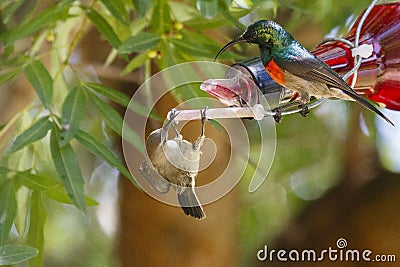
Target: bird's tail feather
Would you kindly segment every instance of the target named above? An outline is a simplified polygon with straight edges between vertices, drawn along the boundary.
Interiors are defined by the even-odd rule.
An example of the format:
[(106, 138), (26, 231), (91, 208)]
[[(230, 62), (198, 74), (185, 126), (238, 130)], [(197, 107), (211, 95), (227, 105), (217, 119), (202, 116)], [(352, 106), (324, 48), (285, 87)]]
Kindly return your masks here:
[(368, 109), (374, 112), (384, 119), (393, 126), (395, 126), (393, 122), (386, 116), (374, 106), (369, 102), (365, 99), (357, 94), (356, 92), (348, 90), (342, 90), (343, 92), (344, 93), (352, 98)]
[(197, 219), (202, 219), (206, 217), (206, 216), (200, 203), (195, 193), (193, 188), (187, 188), (182, 192), (177, 194), (178, 196), (178, 201), (180, 205), (185, 213), (186, 214), (193, 217)]

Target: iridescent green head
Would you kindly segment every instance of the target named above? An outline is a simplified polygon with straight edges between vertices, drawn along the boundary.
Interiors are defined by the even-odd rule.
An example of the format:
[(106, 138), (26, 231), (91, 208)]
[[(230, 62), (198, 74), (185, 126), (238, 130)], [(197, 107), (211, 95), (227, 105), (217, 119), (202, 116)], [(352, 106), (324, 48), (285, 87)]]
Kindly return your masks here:
[(260, 45), (260, 48), (271, 49), (280, 45), (283, 45), (288, 38), (290, 40), (294, 38), (283, 29), (280, 25), (273, 21), (265, 20), (260, 20), (249, 26), (244, 33), (224, 46), (218, 53), (215, 59), (224, 51), (231, 46), (237, 43), (242, 42), (246, 42)]

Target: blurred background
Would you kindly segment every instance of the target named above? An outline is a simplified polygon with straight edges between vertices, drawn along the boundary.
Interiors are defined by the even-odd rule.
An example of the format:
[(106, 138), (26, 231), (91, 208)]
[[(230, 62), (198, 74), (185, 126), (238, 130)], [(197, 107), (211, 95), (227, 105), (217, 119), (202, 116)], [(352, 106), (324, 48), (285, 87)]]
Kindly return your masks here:
[[(74, 207), (49, 200), (45, 204), (47, 217), (44, 228), (44, 266), (308, 266), (312, 265), (331, 266), (332, 262), (312, 263), (308, 262), (284, 263), (257, 260), (257, 252), (267, 245), (269, 249), (314, 249), (318, 251), (331, 247), (335, 248), (338, 238), (345, 238), (352, 249), (369, 249), (375, 254), (400, 254), (400, 217), (396, 207), (400, 200), (400, 156), (399, 127), (392, 127), (355, 103), (340, 101), (327, 101), (304, 118), (297, 114), (285, 116), (280, 124), (276, 124), (277, 144), (274, 163), (266, 181), (255, 193), (249, 193), (247, 189), (254, 170), (249, 166), (239, 184), (225, 197), (204, 207), (207, 218), (201, 222), (185, 216), (179, 207), (172, 207), (159, 202), (136, 188), (131, 182), (105, 163), (78, 147), (76, 149), (86, 181), (86, 194), (97, 201), (98, 205), (89, 208), (87, 214), (83, 214)], [(152, 48), (147, 61), (121, 75), (128, 63), (122, 58), (109, 59), (112, 48), (95, 26), (87, 26), (70, 60), (70, 64), (90, 79), (121, 91), (131, 96), (146, 78), (169, 65), (196, 59), (212, 60), (219, 49), (229, 40), (243, 32), (237, 25), (242, 23), (246, 25), (258, 19), (272, 19), (280, 23), (309, 50), (329, 33), (345, 33), (348, 26), (369, 4), (368, 0), (341, 1), (327, 0), (313, 1), (297, 0), (245, 1), (233, 1), (237, 9), (244, 10), (243, 17), (234, 12), (230, 20), (226, 13), (233, 9), (218, 8), (217, 15), (212, 16), (198, 6), (201, 1), (154, 1), (153, 9), (160, 8), (161, 2), (169, 6), (176, 34), (181, 34), (181, 38), (193, 38), (190, 49), (180, 53), (180, 45)], [(1, 87), (0, 110), (2, 125), (33, 100), (35, 94), (22, 77)], [(207, 124), (206, 135), (217, 143), (218, 157), (211, 167), (199, 173), (198, 181), (209, 181), (220, 168), (225, 165), (230, 152), (228, 140), (212, 124)], [(228, 65), (258, 55), (258, 47), (244, 44), (236, 47), (221, 60)], [(53, 1), (23, 1), (18, 12), (27, 12), (31, 8), (45, 10)], [(166, 96), (157, 107), (157, 113), (164, 118), (170, 107), (178, 103), (174, 96)], [(140, 26), (140, 15), (134, 12), (130, 30), (151, 28), (154, 20), (149, 19), (145, 27)], [(198, 135), (198, 127), (188, 127), (184, 131), (185, 138), (192, 139)], [(396, 125), (400, 125), (400, 113), (384, 110)], [(334, 266), (365, 266), (365, 262), (335, 262)], [(112, 146), (115, 151), (121, 150), (118, 137), (112, 136)], [(94, 128), (102, 123), (94, 115), (88, 125)], [(148, 126), (148, 132), (161, 126), (160, 122), (152, 121)], [(398, 266), (394, 263), (370, 263), (369, 266)], [(251, 143), (255, 150), (259, 145), (256, 132)], [(203, 52), (202, 48), (209, 39), (216, 41)], [(251, 135), (255, 121), (245, 121)], [(123, 114), (122, 106), (113, 106)], [(93, 6), (100, 5), (99, 10), (106, 9), (95, 1)], [(141, 54), (134, 52), (129, 59)]]

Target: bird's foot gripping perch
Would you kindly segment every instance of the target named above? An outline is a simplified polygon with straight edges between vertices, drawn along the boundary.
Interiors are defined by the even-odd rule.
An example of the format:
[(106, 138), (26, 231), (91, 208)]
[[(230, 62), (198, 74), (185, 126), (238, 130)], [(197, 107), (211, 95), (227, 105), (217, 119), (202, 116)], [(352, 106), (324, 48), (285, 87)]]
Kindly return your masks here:
[(171, 123), (171, 125), (175, 133), (177, 138), (180, 139), (182, 138), (182, 136), (179, 131), (178, 131), (176, 127), (177, 125), (177, 123), (175, 119), (179, 114), (179, 113), (174, 107), (172, 110), (171, 108), (170, 115), (170, 120), (167, 124)]
[(298, 101), (291, 101), (287, 103), (274, 109), (273, 112), (275, 113), (273, 116), (275, 122), (280, 123), (282, 120), (283, 115), (284, 115), (292, 113), (299, 113), (304, 117), (305, 117), (309, 114), (310, 110), (308, 106), (308, 104), (302, 103)]
[(283, 107), (279, 107), (275, 109), (274, 108), (275, 115), (274, 113), (273, 117), (276, 123), (280, 123), (282, 120), (283, 114), (282, 116)]
[(206, 113), (209, 108), (207, 105), (203, 110), (200, 110), (201, 118), (201, 134), (197, 140), (193, 143), (193, 149), (196, 150), (200, 149), (204, 141), (205, 137), (205, 123), (207, 120), (207, 118)]
[(205, 123), (207, 120), (206, 113), (209, 108), (207, 105), (203, 110), (200, 111), (201, 115), (202, 127), (201, 136), (204, 136), (205, 127)]
[(302, 104), (300, 105), (299, 106), (300, 110), (301, 109), (300, 113), (303, 117), (307, 117), (310, 112), (309, 108), (308, 108), (307, 104)]

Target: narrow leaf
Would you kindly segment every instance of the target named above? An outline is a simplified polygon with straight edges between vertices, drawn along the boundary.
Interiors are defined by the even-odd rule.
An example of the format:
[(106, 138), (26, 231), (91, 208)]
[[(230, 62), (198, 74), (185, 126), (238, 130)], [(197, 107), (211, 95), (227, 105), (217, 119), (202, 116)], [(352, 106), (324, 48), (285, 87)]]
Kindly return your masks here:
[(61, 122), (63, 126), (63, 130), (61, 133), (61, 141), (60, 145), (63, 146), (70, 142), (78, 131), (82, 122), (83, 121), (86, 107), (86, 96), (83, 91), (79, 85), (72, 89), (69, 93), (66, 98), (62, 106), (61, 118)]
[(54, 164), (60, 179), (64, 186), (70, 198), (75, 206), (82, 211), (86, 211), (86, 207), (84, 189), (84, 182), (79, 163), (73, 150), (69, 143), (62, 147), (59, 144), (59, 131), (55, 126), (51, 132), (50, 141), (50, 148), (53, 161)]
[(18, 69), (15, 69), (11, 71), (1, 74), (0, 75), (0, 86), (4, 84), (8, 81), (15, 77), (20, 71), (20, 69), (16, 68)]
[(122, 134), (122, 130), (123, 120), (121, 116), (118, 112), (97, 96), (92, 93), (89, 93), (89, 97), (91, 101), (95, 106), (97, 110), (101, 113), (108, 126), (119, 135), (121, 136)]
[(104, 85), (96, 83), (88, 82), (84, 83), (84, 85), (89, 88), (92, 89), (103, 96), (112, 101), (121, 105), (121, 106), (128, 107), (133, 111), (143, 116), (149, 116), (149, 118), (159, 121), (163, 121), (163, 119), (157, 114), (153, 111), (149, 111), (149, 108), (139, 103), (135, 102), (130, 104), (131, 99), (130, 101), (129, 97), (122, 93), (112, 88), (104, 86)]
[(5, 175), (10, 172), (11, 172), (11, 170), (5, 167), (0, 166), (0, 175)]
[(144, 65), (146, 61), (149, 58), (146, 52), (142, 53), (141, 53), (134, 57), (127, 65), (121, 74), (124, 75), (125, 75), (131, 72)]
[(49, 190), (53, 189), (59, 185), (57, 181), (50, 177), (46, 175), (40, 174), (35, 174), (31, 173), (28, 169), (28, 171), (20, 172), (17, 173), (17, 177), (18, 177), (22, 185), (23, 185), (32, 190), (37, 191), (42, 191)]
[(14, 220), (14, 225), (16, 229), (18, 234), (20, 237), (24, 236), (27, 231), (27, 226), (29, 219), (28, 212), (29, 208), (29, 204), (31, 195), (30, 190), (24, 187), (18, 187), (18, 188), (15, 195), (17, 204), (17, 211), (16, 216)]
[(112, 88), (105, 86), (101, 84), (90, 82), (85, 82), (84, 85), (89, 88), (92, 89), (98, 93), (112, 101), (121, 105), (122, 106), (126, 107), (129, 105), (130, 99), (129, 97), (122, 93)]
[(142, 17), (145, 15), (149, 7), (151, 7), (153, 5), (153, 1), (147, 0), (132, 0), (133, 2), (133, 4), (137, 13)]
[(39, 251), (35, 248), (25, 245), (13, 244), (15, 245), (8, 245), (0, 247), (0, 265), (9, 265), (16, 264), (20, 263), (37, 256)]
[(106, 7), (108, 10), (113, 16), (114, 17), (124, 24), (128, 24), (129, 22), (129, 18), (125, 8), (124, 2), (120, 0), (115, 0), (111, 1), (107, 0), (100, 0)]
[(136, 132), (132, 129), (131, 129), (127, 123), (125, 123), (123, 128), (123, 132), (122, 136), (123, 140), (125, 140), (129, 143), (133, 145), (139, 152), (144, 153), (144, 145), (142, 140)]
[[(71, 200), (66, 193), (65, 190), (60, 189), (62, 188), (56, 188), (58, 189), (44, 191), (43, 193), (49, 198), (60, 203), (72, 205), (73, 204)], [(98, 204), (99, 203), (95, 200), (89, 197), (85, 196), (85, 200), (86, 206), (97, 206)]]
[(133, 101), (129, 106), (129, 110), (130, 110), (137, 113), (138, 114), (146, 117), (147, 116), (149, 117), (147, 118), (153, 119), (157, 121), (162, 122), (165, 120), (153, 110), (149, 111), (149, 108), (143, 105), (138, 102)]
[[(208, 29), (219, 28), (226, 25), (230, 25), (231, 21), (222, 16), (218, 15), (211, 19), (203, 19), (199, 16), (198, 18), (191, 19), (187, 21), (185, 21), (185, 25), (196, 30), (203, 30)], [(242, 17), (251, 12), (251, 9), (241, 9), (230, 13), (233, 17), (237, 19)], [(219, 8), (220, 13), (222, 8)]]
[[(108, 126), (119, 135), (122, 136), (123, 119), (119, 113), (98, 97), (90, 92), (89, 97), (91, 101), (102, 115)], [(144, 151), (144, 146), (142, 141), (138, 134), (133, 131), (127, 124), (124, 128), (124, 134), (123, 138), (136, 147), (140, 151)]]
[(172, 21), (170, 13), (170, 7), (167, 0), (158, 0), (154, 6), (151, 24), (151, 30), (152, 32), (160, 35), (171, 28)]
[(34, 88), (38, 96), (45, 108), (50, 109), (53, 95), (53, 81), (50, 75), (44, 66), (40, 61), (34, 60), (25, 68), (25, 74), (27, 78)]
[(0, 33), (0, 41), (4, 41), (8, 43), (13, 43), (18, 40), (29, 36), (41, 29), (45, 28), (53, 23), (58, 20), (61, 20), (68, 17), (68, 10), (71, 5), (62, 5), (58, 6), (54, 6), (43, 11), (36, 16), (32, 19), (21, 24), (16, 28), (10, 30), (4, 33)]
[(4, 245), (8, 238), (16, 213), (17, 205), (15, 195), (15, 190), (14, 185), (12, 181), (7, 181), (2, 187), (0, 190), (0, 245)]
[(5, 24), (9, 22), (13, 16), (13, 15), (18, 9), (25, 1), (26, 0), (17, 0), (5, 7), (3, 11), (3, 21)]
[(44, 226), (46, 219), (47, 215), (46, 210), (43, 204), (42, 196), (42, 192), (37, 191), (33, 191), (31, 198), (30, 205), (30, 219), (29, 230), (27, 240), (27, 244), (36, 248), (39, 250), (37, 257), (30, 259), (29, 266), (41, 266), (43, 263), (44, 234)]
[(210, 55), (212, 55), (212, 52), (208, 50), (201, 46), (197, 45), (193, 45), (191, 42), (182, 40), (174, 39), (176, 40), (172, 40), (172, 41), (176, 48), (179, 52), (183, 52), (189, 55), (197, 57), (203, 57), (210, 58)]
[(233, 16), (229, 10), (229, 6), (228, 8), (225, 4), (225, 7), (224, 5), (220, 3), (220, 9), (219, 9), (221, 14), (232, 24), (239, 28), (240, 30), (244, 31), (246, 30), (246, 26), (239, 21), (238, 19)]
[(131, 174), (125, 166), (112, 152), (109, 148), (99, 141), (94, 137), (88, 133), (83, 131), (79, 131), (75, 138), (83, 145), (92, 153), (97, 156), (100, 157), (113, 167), (120, 171), (120, 173), (126, 177), (139, 188), (135, 180)]
[(134, 52), (138, 52), (153, 48), (157, 45), (160, 39), (160, 36), (146, 32), (141, 32), (134, 36), (132, 36), (127, 39), (122, 43), (118, 49), (118, 52), (122, 54), (126, 54)]
[(197, 8), (200, 12), (203, 17), (207, 19), (211, 19), (211, 18), (215, 17), (218, 11), (218, 0), (197, 0), (196, 2), (196, 6)]
[(110, 25), (98, 12), (91, 8), (86, 8), (86, 14), (87, 16), (98, 30), (103, 36), (110, 44), (112, 47), (117, 48), (120, 46), (121, 42), (118, 37), (115, 33), (113, 29)]
[(16, 137), (16, 139), (7, 152), (9, 154), (15, 152), (36, 141), (43, 139), (51, 128), (52, 124), (49, 120), (49, 116), (44, 116), (46, 117), (41, 118), (30, 127), (22, 133)]

